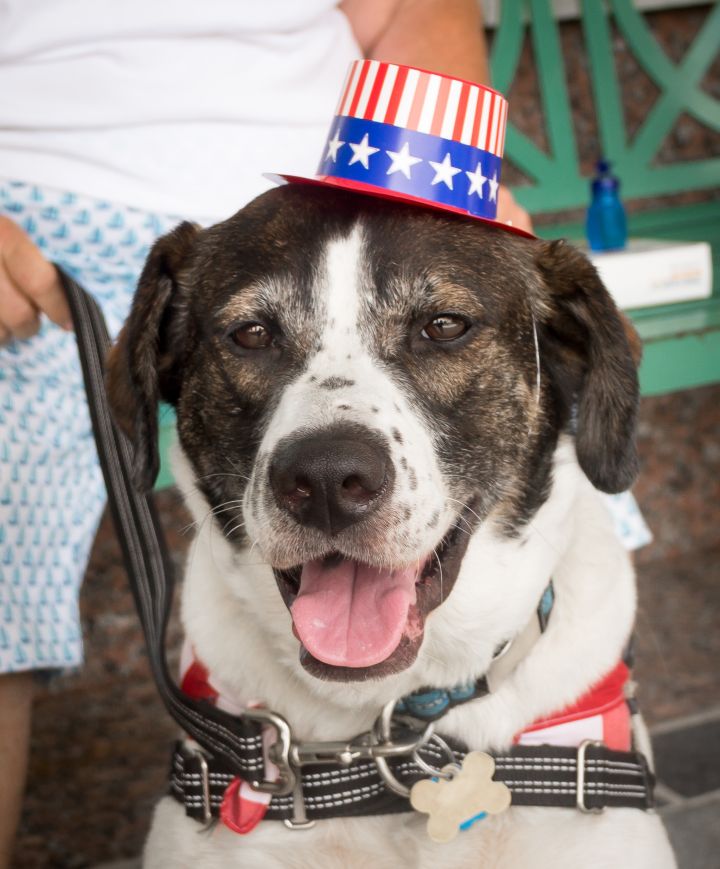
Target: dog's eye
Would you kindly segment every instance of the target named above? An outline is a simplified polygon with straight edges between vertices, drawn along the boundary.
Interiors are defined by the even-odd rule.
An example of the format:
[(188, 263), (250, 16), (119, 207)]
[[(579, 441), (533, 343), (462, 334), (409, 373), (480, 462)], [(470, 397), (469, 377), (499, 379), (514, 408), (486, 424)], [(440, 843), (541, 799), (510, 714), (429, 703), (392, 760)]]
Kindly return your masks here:
[(249, 350), (264, 349), (270, 347), (273, 341), (273, 337), (269, 330), (259, 322), (250, 322), (237, 327), (230, 331), (228, 335), (232, 342), (238, 346)]
[(470, 324), (463, 318), (455, 315), (447, 314), (443, 314), (436, 317), (427, 324), (423, 329), (421, 333), (422, 337), (437, 342), (448, 342), (457, 339), (466, 333)]

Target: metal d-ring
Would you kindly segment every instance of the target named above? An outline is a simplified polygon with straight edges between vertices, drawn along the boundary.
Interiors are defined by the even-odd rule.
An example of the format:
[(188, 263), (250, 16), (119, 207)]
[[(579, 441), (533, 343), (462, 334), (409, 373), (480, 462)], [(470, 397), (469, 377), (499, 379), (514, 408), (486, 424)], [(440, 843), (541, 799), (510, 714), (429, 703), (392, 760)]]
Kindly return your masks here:
[(413, 761), (425, 772), (434, 777), (450, 780), (461, 770), (460, 766), (457, 762), (453, 751), (447, 743), (438, 734), (433, 733), (428, 742), (430, 743), (435, 742), (449, 759), (449, 763), (440, 768), (434, 767), (422, 758), (419, 753), (419, 748), (413, 751), (412, 756)]
[(434, 726), (430, 721), (411, 746), (395, 746), (392, 741), (392, 720), (396, 701), (390, 701), (383, 709), (375, 724), (374, 735), (377, 742), (372, 747), (372, 757), (381, 776), (388, 788), (400, 796), (408, 798), (410, 794), (410, 788), (399, 781), (392, 771), (386, 757), (408, 755), (413, 757), (420, 747), (432, 739)]

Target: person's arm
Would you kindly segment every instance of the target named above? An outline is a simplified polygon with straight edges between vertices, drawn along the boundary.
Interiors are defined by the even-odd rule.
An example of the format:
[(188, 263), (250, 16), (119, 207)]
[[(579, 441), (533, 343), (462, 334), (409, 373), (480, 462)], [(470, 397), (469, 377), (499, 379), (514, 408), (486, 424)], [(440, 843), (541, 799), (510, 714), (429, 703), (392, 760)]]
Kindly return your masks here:
[(477, 0), (345, 0), (339, 5), (347, 16), (365, 56), (418, 67), (482, 83), (490, 83), (486, 46), (482, 29), (482, 14)]
[[(482, 25), (482, 16), (478, 0), (343, 0), (339, 7), (347, 16), (363, 52), (366, 57), (427, 69), (481, 83), (490, 84), (490, 78), (487, 51)], [(501, 187), (498, 204), (498, 219), (512, 222), (516, 226), (532, 231), (530, 218), (526, 211), (517, 204), (507, 188)]]

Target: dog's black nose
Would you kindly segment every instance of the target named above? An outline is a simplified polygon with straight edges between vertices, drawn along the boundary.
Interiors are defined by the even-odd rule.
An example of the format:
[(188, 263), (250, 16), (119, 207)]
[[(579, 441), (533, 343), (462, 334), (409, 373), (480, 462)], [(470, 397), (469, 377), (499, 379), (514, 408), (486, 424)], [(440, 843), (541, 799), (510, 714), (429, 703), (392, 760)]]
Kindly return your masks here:
[(344, 427), (286, 439), (278, 445), (270, 466), (270, 484), (276, 501), (280, 507), (290, 512), (300, 524), (318, 529), (332, 535), (365, 518), (376, 509), (390, 491), (392, 479), (392, 464), (387, 446), (376, 433), (364, 429)]

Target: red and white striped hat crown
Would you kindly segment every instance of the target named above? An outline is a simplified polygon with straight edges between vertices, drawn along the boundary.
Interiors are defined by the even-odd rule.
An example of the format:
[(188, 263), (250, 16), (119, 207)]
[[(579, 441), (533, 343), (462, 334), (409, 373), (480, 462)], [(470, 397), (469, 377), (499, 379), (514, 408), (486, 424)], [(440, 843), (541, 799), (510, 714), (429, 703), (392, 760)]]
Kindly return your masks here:
[(497, 204), (508, 109), (506, 98), (492, 88), (433, 72), (375, 60), (362, 60), (351, 63), (315, 178), (284, 175), (272, 177), (295, 183), (327, 185), (456, 213), (493, 223), (501, 228), (524, 235), (530, 234), (497, 220)]

